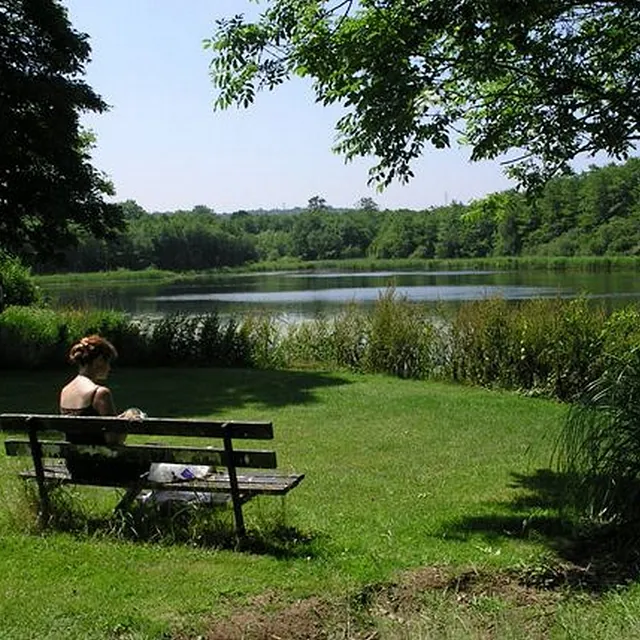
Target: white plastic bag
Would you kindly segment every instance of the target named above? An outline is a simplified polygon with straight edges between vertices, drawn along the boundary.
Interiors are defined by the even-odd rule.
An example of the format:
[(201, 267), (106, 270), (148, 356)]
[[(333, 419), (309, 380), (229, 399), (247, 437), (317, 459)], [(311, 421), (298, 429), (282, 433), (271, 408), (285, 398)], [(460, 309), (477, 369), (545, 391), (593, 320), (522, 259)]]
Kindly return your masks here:
[(148, 478), (149, 482), (162, 483), (182, 482), (191, 480), (204, 478), (212, 473), (212, 467), (201, 465), (189, 465), (170, 463), (151, 463)]

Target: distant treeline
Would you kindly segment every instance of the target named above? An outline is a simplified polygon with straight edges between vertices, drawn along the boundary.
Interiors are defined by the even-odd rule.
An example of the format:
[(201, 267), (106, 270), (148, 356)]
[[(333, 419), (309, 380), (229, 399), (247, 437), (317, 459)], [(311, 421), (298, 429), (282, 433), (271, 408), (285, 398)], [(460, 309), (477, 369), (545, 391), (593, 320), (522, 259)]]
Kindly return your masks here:
[(422, 211), (400, 210), (379, 211), (371, 199), (363, 199), (361, 208), (346, 210), (332, 209), (319, 197), (310, 198), (308, 209), (286, 212), (247, 212), (219, 215), (201, 205), (189, 211), (149, 213), (132, 200), (122, 203), (128, 223), (127, 230), (106, 242), (81, 235), (78, 245), (66, 253), (62, 264), (35, 265), (36, 271), (97, 271), (121, 268), (132, 269), (201, 270), (288, 258), (307, 260), (329, 260), (362, 258), (484, 258), (494, 256), (591, 256), (640, 254), (640, 159), (634, 158), (621, 165), (612, 165), (553, 180), (534, 198), (512, 191), (496, 193), (465, 205), (457, 203)]

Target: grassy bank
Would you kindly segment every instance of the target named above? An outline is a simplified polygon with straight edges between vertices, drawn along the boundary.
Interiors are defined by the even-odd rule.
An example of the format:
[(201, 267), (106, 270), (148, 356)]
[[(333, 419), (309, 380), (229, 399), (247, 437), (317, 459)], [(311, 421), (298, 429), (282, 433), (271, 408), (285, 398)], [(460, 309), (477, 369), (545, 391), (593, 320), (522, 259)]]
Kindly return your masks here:
[(365, 258), (341, 260), (298, 261), (289, 259), (285, 261), (262, 262), (244, 266), (241, 270), (254, 271), (264, 271), (297, 269), (304, 270), (326, 270), (335, 269), (356, 271), (372, 271), (410, 269), (434, 271), (445, 270), (540, 270), (563, 271), (594, 271), (598, 272), (621, 271), (634, 271), (640, 269), (640, 257), (632, 256), (601, 256), (551, 257), (529, 256), (515, 257), (497, 256), (499, 257), (444, 259), (383, 259)]
[(119, 283), (126, 284), (133, 283), (137, 281), (152, 282), (171, 282), (179, 279), (181, 275), (176, 272), (154, 269), (148, 269), (136, 271), (121, 269), (111, 271), (107, 271), (80, 273), (70, 272), (70, 273), (36, 274), (33, 275), (34, 280), (40, 285), (67, 285), (71, 283), (83, 283), (90, 284), (94, 283), (98, 284), (107, 280), (111, 283), (117, 284)]
[[(239, 616), (250, 606), (270, 621), (285, 611), (293, 618), (314, 602), (337, 637), (362, 637), (378, 628), (380, 638), (419, 637), (630, 637), (640, 630), (640, 591), (635, 585), (608, 590), (597, 596), (583, 589), (539, 590), (524, 610), (503, 591), (466, 591), (430, 587), (416, 593), (416, 608), (405, 621), (367, 609), (389, 581), (402, 580), (400, 573), (426, 567), (438, 572), (482, 576), (538, 576), (541, 584), (578, 553), (553, 501), (554, 474), (538, 470), (548, 468), (551, 445), (564, 408), (555, 403), (484, 390), (378, 376), (320, 372), (195, 369), (115, 370), (112, 385), (119, 406), (138, 405), (153, 415), (272, 419), (281, 468), (306, 472), (307, 478), (285, 501), (287, 544), (256, 552), (240, 552), (198, 545), (133, 542), (113, 527), (108, 514), (118, 498), (109, 490), (68, 489), (64, 494), (86, 527), (41, 534), (34, 530), (22, 488), (13, 475), (20, 463), (0, 456), (2, 506), (0, 510), (0, 638), (89, 638), (251, 637), (238, 635)], [(53, 411), (64, 372), (0, 373), (0, 411)], [(246, 505), (249, 531), (277, 537), (269, 528), (283, 516), (280, 499), (262, 499)], [(215, 635), (222, 619), (235, 615), (226, 635)], [(283, 637), (297, 637), (289, 627), (272, 632)]]
[(613, 271), (635, 271), (640, 269), (640, 256), (589, 256), (587, 257), (493, 257), (469, 259), (383, 259), (364, 258), (345, 260), (332, 260), (306, 261), (289, 258), (276, 261), (266, 261), (248, 264), (233, 268), (227, 267), (222, 269), (203, 272), (185, 272), (181, 273), (152, 269), (133, 271), (122, 269), (104, 272), (35, 275), (36, 282), (43, 285), (64, 284), (71, 282), (103, 282), (105, 279), (113, 283), (139, 281), (169, 282), (188, 281), (221, 273), (225, 274), (296, 270), (317, 271), (327, 270), (364, 271), (399, 270), (409, 269), (435, 271), (442, 270), (535, 270), (608, 272)]

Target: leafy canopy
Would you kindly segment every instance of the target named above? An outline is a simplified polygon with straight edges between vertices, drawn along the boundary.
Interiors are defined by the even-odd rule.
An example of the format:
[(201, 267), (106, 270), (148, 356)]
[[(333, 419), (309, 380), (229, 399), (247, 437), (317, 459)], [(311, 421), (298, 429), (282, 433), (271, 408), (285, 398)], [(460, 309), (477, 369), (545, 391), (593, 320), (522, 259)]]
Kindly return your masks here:
[(211, 76), (217, 90), (216, 108), (252, 104), (257, 89), (272, 89), (294, 74), (311, 78), (318, 103), (343, 105), (347, 113), (337, 122), (338, 139), (335, 149), (349, 159), (373, 154), (379, 161), (370, 171), (370, 181), (386, 187), (394, 178), (404, 182), (412, 176), (411, 163), (429, 145), (438, 149), (450, 146), (455, 139), (470, 146), (472, 161), (506, 156), (506, 172), (527, 187), (533, 187), (557, 173), (570, 172), (570, 163), (577, 155), (604, 152), (619, 159), (627, 157), (640, 133), (640, 1), (632, 0), (264, 0), (262, 13), (252, 22), (239, 15), (218, 21), (215, 33), (204, 45), (212, 52)]
[(79, 227), (98, 237), (108, 237), (113, 230), (123, 227), (122, 213), (117, 205), (105, 203), (104, 196), (111, 193), (111, 185), (89, 162), (93, 137), (78, 126), (81, 112), (104, 112), (108, 105), (81, 79), (90, 54), (88, 37), (73, 30), (68, 20), (66, 11), (57, 0), (0, 0), (0, 247), (15, 254), (50, 255), (73, 243)]

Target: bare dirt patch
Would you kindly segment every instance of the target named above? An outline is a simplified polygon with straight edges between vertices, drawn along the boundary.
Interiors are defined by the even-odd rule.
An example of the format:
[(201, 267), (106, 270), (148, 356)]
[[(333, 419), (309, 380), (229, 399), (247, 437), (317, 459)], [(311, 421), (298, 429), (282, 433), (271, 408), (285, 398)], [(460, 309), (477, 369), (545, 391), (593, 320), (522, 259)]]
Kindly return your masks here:
[[(337, 638), (349, 638), (353, 640), (372, 640), (380, 638), (377, 621), (384, 620), (403, 625), (409, 622), (428, 606), (424, 598), (430, 594), (437, 594), (446, 599), (452, 609), (460, 608), (471, 610), (479, 600), (491, 598), (503, 603), (511, 612), (515, 609), (544, 611), (554, 607), (562, 596), (560, 591), (529, 583), (514, 572), (480, 572), (473, 570), (454, 573), (444, 567), (423, 567), (401, 574), (395, 582), (370, 585), (348, 599), (336, 600), (314, 597), (292, 603), (282, 603), (275, 594), (267, 594), (255, 599), (248, 605), (223, 619), (212, 620), (203, 638), (207, 640), (329, 640)], [(481, 632), (479, 637), (492, 637), (491, 629), (487, 628), (486, 635)]]
[(274, 610), (271, 606), (255, 603), (235, 613), (230, 617), (213, 622), (203, 637), (207, 640), (290, 640), (321, 640), (328, 638), (327, 623), (332, 617), (334, 609), (330, 604), (315, 597), (296, 602)]

